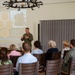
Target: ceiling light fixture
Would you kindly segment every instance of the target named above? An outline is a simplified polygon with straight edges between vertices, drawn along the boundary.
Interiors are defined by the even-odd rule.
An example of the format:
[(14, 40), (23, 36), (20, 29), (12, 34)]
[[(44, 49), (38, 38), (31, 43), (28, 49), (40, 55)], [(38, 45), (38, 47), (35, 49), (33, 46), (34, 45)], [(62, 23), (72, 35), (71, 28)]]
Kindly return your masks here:
[(2, 4), (6, 7), (8, 8), (6, 9), (13, 8), (18, 8), (19, 11), (21, 8), (32, 8), (30, 9), (34, 10), (34, 7), (38, 7), (39, 9), (40, 5), (43, 5), (43, 2), (42, 1), (34, 0), (8, 0), (10, 1), (6, 1)]

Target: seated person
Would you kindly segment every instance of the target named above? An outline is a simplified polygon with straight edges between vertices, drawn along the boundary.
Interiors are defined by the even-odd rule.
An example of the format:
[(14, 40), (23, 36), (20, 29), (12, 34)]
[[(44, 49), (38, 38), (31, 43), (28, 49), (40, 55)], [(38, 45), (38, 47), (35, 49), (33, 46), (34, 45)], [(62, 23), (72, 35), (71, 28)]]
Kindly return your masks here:
[(8, 53), (8, 57), (10, 60), (10, 55), (13, 56), (21, 56), (21, 53), (17, 51), (16, 50), (16, 46), (13, 44), (10, 45), (10, 49), (11, 51), (9, 55)]
[(34, 44), (35, 49), (33, 50), (32, 50), (31, 54), (42, 54), (44, 52), (39, 48), (41, 48), (40, 41), (35, 41)]
[(28, 43), (23, 43), (22, 47), (23, 45), (23, 49), (25, 53), (24, 55), (18, 58), (16, 66), (16, 71), (14, 75), (18, 75), (18, 69), (19, 63), (32, 63), (37, 62), (37, 58), (33, 56), (30, 52), (31, 47), (30, 46)]
[(2, 47), (0, 50), (0, 65), (5, 65), (12, 64), (11, 60), (8, 59), (7, 52), (7, 48), (6, 47)]
[(48, 43), (50, 48), (47, 50), (46, 55), (46, 60), (51, 60), (52, 58), (52, 53), (55, 52), (59, 52), (59, 51), (56, 47), (56, 42), (52, 40), (50, 40), (49, 43)]
[(70, 42), (70, 47), (71, 49), (70, 50), (66, 55), (63, 61), (62, 67), (62, 71), (66, 72), (67, 74), (69, 71), (69, 62), (70, 58), (71, 58), (75, 57), (75, 39), (72, 39)]
[(63, 44), (64, 48), (62, 49), (61, 58), (63, 58), (64, 52), (65, 51), (66, 51), (70, 50), (69, 43), (68, 41), (63, 41)]

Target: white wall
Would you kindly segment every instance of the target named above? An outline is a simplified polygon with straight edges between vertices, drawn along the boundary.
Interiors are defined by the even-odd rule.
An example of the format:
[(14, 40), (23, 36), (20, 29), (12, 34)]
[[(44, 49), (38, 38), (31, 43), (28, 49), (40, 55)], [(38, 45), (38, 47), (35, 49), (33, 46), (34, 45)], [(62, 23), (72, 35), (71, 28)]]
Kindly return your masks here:
[[(34, 41), (38, 39), (38, 24), (40, 20), (47, 20), (60, 19), (75, 19), (75, 2), (71, 3), (60, 3), (50, 4), (46, 4), (42, 6), (39, 8), (33, 8), (36, 10), (27, 9), (27, 25), (30, 29), (30, 31), (34, 36)], [(2, 11), (6, 9), (0, 8), (0, 11)], [(22, 34), (21, 33), (21, 35), (22, 35)]]
[(34, 40), (38, 39), (37, 38), (37, 30), (38, 28), (37, 27), (40, 19), (41, 20), (47, 20), (60, 19), (75, 19), (75, 2), (73, 3), (64, 3), (50, 4), (46, 4), (42, 6), (38, 9), (39, 8), (35, 8), (35, 10), (34, 11), (30, 10), (27, 11), (27, 13), (28, 19), (27, 17), (28, 21), (27, 24), (31, 29), (31, 31), (34, 35)]

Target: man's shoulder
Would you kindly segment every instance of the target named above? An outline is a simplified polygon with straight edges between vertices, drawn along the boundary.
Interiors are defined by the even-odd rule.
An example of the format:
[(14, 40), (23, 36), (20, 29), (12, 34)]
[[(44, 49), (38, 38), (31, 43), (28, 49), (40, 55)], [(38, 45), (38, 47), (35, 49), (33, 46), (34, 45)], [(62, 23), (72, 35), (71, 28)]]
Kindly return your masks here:
[(75, 50), (69, 50), (68, 54), (70, 54), (75, 53)]
[[(22, 35), (28, 35), (26, 33)], [(32, 35), (32, 33), (29, 33), (29, 35)]]
[(32, 58), (37, 59), (36, 57), (31, 54)]
[(65, 55), (68, 57), (74, 57), (75, 55), (75, 50), (71, 50)]
[(32, 33), (28, 33), (31, 35), (32, 35)]
[(24, 57), (22, 56), (21, 56), (17, 59), (20, 60)]
[(69, 54), (75, 54), (75, 50), (71, 50), (70, 49)]
[(34, 55), (33, 58), (34, 58), (33, 61), (34, 59), (37, 63), (37, 59)]

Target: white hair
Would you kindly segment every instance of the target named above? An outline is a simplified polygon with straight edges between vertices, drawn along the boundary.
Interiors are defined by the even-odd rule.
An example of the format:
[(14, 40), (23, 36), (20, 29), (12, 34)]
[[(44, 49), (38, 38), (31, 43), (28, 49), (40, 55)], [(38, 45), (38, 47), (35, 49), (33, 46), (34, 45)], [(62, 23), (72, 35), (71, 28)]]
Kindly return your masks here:
[(48, 43), (51, 48), (55, 48), (56, 46), (56, 42), (52, 40), (51, 39)]

